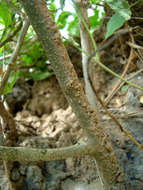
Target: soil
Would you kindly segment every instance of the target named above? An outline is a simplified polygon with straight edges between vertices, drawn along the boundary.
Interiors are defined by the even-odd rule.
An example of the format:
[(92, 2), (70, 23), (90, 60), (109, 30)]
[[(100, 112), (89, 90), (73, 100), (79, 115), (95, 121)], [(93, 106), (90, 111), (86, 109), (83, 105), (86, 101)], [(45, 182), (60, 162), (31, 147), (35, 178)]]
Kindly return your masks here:
[[(29, 86), (29, 82), (25, 82), (24, 89), (23, 88), (19, 81), (15, 86), (12, 93), (6, 97), (13, 97), (13, 102), (10, 106), (15, 118), (19, 135), (19, 139), (18, 144), (21, 146), (43, 148), (55, 148), (67, 146), (75, 144), (82, 136), (82, 130), (71, 108), (68, 104), (61, 90), (55, 77), (54, 76), (49, 79), (37, 82)], [(45, 162), (23, 163), (15, 162), (11, 172), (11, 180), (15, 183), (16, 189), (33, 190), (78, 190), (76, 189), (85, 190), (103, 190), (102, 182), (100, 180), (96, 167), (96, 163), (94, 159), (87, 156), (77, 158), (70, 158), (63, 160)], [(134, 189), (141, 190), (143, 181), (142, 177), (143, 171), (143, 158), (142, 151), (123, 133), (119, 129), (114, 123), (105, 113), (101, 113), (101, 115), (103, 126), (106, 126), (107, 132), (111, 134), (112, 141), (118, 156), (120, 164), (123, 166), (123, 170), (131, 174), (126, 176), (127, 180), (131, 185), (131, 190)], [(117, 94), (112, 100), (111, 105), (116, 105), (112, 112), (116, 117), (120, 116), (119, 119), (123, 126), (141, 143), (143, 143), (143, 133), (142, 126), (143, 122), (141, 118), (136, 115), (134, 116), (128, 116), (132, 112), (142, 112), (142, 108), (138, 97), (141, 97), (141, 91), (131, 87), (126, 92), (119, 90)], [(6, 190), (8, 189), (7, 179), (4, 173), (3, 166), (1, 162), (0, 171), (0, 188)], [(142, 86), (143, 74), (139, 74), (130, 81)], [(22, 110), (17, 112), (17, 109), (13, 109), (12, 104), (16, 107), (20, 100), (26, 100), (22, 107)], [(108, 92), (116, 82), (116, 79), (114, 79), (109, 83)], [(21, 93), (17, 95), (15, 91), (23, 92), (26, 87), (28, 95), (25, 96)], [(119, 99), (122, 103), (118, 109), (117, 99)], [(125, 112), (125, 115), (120, 113)]]

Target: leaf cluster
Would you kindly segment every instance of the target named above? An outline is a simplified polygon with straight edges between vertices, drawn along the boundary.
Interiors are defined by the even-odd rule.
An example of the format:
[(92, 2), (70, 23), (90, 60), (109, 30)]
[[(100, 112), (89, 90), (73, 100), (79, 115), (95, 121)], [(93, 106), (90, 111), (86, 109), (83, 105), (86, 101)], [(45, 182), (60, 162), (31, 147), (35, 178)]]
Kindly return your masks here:
[[(27, 78), (31, 78), (34, 80), (42, 80), (49, 77), (54, 73), (48, 70), (48, 57), (45, 56), (43, 49), (39, 43), (32, 27), (30, 27), (24, 41), (24, 44), (17, 60), (14, 71), (10, 75), (7, 86), (4, 93), (8, 93), (12, 88), (16, 80), (19, 76), (23, 76)], [(17, 29), (20, 22), (22, 22), (24, 13), (22, 8), (17, 0), (8, 1), (10, 0), (0, 0), (0, 46), (3, 42), (3, 45), (0, 50), (0, 68), (1, 74), (0, 78), (2, 79), (3, 75), (6, 71), (10, 56), (6, 57), (14, 51), (19, 33), (21, 33)], [(114, 32), (122, 26), (125, 22), (131, 18), (131, 12), (130, 7), (133, 5), (129, 5), (127, 0), (106, 0), (102, 1), (98, 0), (90, 0), (89, 3), (89, 8), (88, 8), (90, 24), (90, 29), (92, 32), (98, 28), (101, 24), (105, 15), (104, 6), (107, 5), (114, 11), (114, 13), (107, 23), (107, 29), (106, 38), (110, 37)], [(72, 1), (65, 0), (61, 0), (58, 2), (55, 0), (46, 0), (47, 6), (52, 14), (53, 18), (58, 26), (60, 31), (64, 34), (65, 30), (69, 37), (81, 36), (80, 35), (79, 27), (78, 23), (79, 21), (77, 16), (73, 9), (67, 11), (67, 7), (70, 5), (72, 8)], [(13, 37), (12, 34), (17, 30), (16, 34)]]

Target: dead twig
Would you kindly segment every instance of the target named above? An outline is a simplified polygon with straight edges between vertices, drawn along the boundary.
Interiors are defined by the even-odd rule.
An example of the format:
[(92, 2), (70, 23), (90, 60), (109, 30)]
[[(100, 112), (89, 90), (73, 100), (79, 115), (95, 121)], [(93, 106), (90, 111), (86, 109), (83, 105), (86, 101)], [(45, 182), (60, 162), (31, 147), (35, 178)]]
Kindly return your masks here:
[(97, 92), (89, 75), (88, 74), (89, 80), (96, 96), (98, 100), (102, 106), (106, 113), (113, 121), (119, 128), (122, 132), (124, 132), (125, 135), (129, 137), (128, 138), (132, 141), (142, 150), (143, 150), (143, 145), (138, 142), (126, 129), (124, 129), (117, 119), (109, 112), (104, 102), (102, 101)]
[(131, 42), (127, 42), (128, 45), (133, 48), (138, 49), (143, 49), (143, 47)]
[[(120, 90), (118, 89), (122, 89), (121, 88), (124, 84), (126, 82), (122, 81), (121, 82), (119, 85), (118, 82), (116, 87), (115, 85), (116, 89), (115, 87), (113, 94), (111, 90), (111, 92), (112, 96), (110, 97), (111, 99), (109, 99), (109, 102), (107, 100), (107, 104), (105, 101), (105, 105), (107, 105), (116, 93)], [(129, 81), (130, 80), (137, 75), (142, 72), (143, 72), (143, 69), (142, 69), (138, 71), (131, 76), (127, 78), (124, 78)], [(106, 100), (106, 99), (105, 98), (105, 100)]]
[(98, 51), (100, 51), (104, 50), (110, 46), (113, 42), (121, 36), (131, 32), (133, 29), (134, 28), (124, 28), (126, 29), (121, 29), (116, 32), (112, 37), (106, 40), (105, 39), (102, 43), (104, 44), (102, 44), (98, 47)]
[[(106, 105), (110, 102), (113, 97), (122, 86), (125, 82), (122, 82), (120, 79), (113, 88), (111, 92), (104, 101), (105, 102), (105, 106)], [(124, 78), (128, 70), (132, 60), (133, 54), (134, 52), (132, 46), (131, 49), (129, 57), (125, 68), (121, 76), (123, 78)], [(132, 43), (134, 43), (134, 39), (132, 34), (130, 32), (130, 38), (131, 36)]]

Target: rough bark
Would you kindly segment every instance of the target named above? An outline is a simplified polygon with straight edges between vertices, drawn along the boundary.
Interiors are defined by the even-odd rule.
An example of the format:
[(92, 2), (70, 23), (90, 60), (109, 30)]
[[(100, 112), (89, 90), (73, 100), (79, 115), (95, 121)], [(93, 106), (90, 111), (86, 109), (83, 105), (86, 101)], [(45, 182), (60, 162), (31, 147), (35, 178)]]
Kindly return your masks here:
[(106, 190), (116, 189), (118, 190), (125, 189), (124, 183), (124, 179), (123, 174), (118, 164), (116, 156), (110, 142), (110, 140), (104, 130), (104, 127), (100, 126), (97, 126), (97, 120), (95, 112), (91, 108), (88, 103), (86, 97), (71, 63), (66, 50), (61, 40), (61, 36), (55, 23), (54, 22), (50, 13), (46, 6), (46, 3), (42, 0), (21, 0), (21, 4), (22, 3), (31, 23), (41, 42), (55, 73), (60, 85), (64, 92), (72, 108), (80, 122), (81, 126), (85, 129), (88, 140), (93, 141), (95, 145), (96, 153), (94, 156), (97, 162), (99, 168), (100, 174), (104, 183)]
[(45, 161), (56, 160), (60, 160), (65, 159), (71, 157), (76, 157), (84, 155), (92, 155), (93, 153), (96, 154), (94, 149), (92, 145), (84, 142), (80, 142), (80, 143), (70, 146), (62, 148), (48, 149), (42, 149), (22, 147), (12, 147), (0, 146), (0, 159), (3, 159), (7, 161), (29, 161)]

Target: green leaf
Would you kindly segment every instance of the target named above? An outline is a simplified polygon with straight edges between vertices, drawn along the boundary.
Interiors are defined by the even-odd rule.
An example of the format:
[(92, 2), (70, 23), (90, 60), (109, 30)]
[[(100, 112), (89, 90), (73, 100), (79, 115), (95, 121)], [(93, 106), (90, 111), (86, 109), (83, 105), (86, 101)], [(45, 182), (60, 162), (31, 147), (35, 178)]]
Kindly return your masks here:
[(99, 10), (96, 9), (94, 12), (94, 15), (89, 17), (90, 23), (90, 28), (93, 29), (94, 29), (101, 24), (102, 20), (103, 19), (99, 17)]
[(45, 71), (46, 72), (41, 71), (33, 72), (32, 73), (20, 71), (20, 75), (26, 78), (32, 78), (34, 80), (38, 81), (39, 80), (43, 80), (52, 76), (53, 74), (53, 72)]
[(74, 20), (70, 22), (68, 28), (67, 29), (69, 32), (71, 36), (79, 36), (80, 34), (79, 26), (78, 21), (78, 19), (76, 15), (74, 19)]
[(24, 66), (29, 65), (33, 63), (33, 61), (31, 57), (27, 55), (23, 55), (22, 57), (21, 55), (21, 59), (23, 62), (22, 66), (23, 65)]
[(56, 11), (57, 10), (56, 6), (54, 2), (51, 2), (49, 8), (50, 11)]
[(126, 20), (129, 20), (131, 16), (131, 12), (130, 7), (127, 1), (128, 0), (105, 0), (105, 1), (112, 9)]
[(128, 89), (128, 85), (124, 85), (121, 89), (122, 92), (126, 92)]
[(53, 19), (55, 20), (55, 17), (57, 12), (57, 8), (54, 2), (55, 1), (51, 1), (50, 5), (48, 7), (52, 14)]
[(67, 11), (65, 11), (61, 13), (57, 21), (58, 26), (59, 24), (59, 29), (63, 29), (66, 25), (67, 23), (67, 19), (71, 14), (72, 16), (72, 13)]
[(90, 0), (91, 3), (100, 3), (100, 0)]
[(4, 22), (6, 28), (10, 25), (12, 24), (12, 20), (13, 12), (12, 11), (5, 1), (1, 0), (3, 1), (0, 1), (0, 16)]
[(34, 80), (43, 80), (52, 76), (53, 74), (53, 73), (46, 71), (48, 72), (42, 72), (40, 71), (36, 73), (31, 73), (31, 78)]
[(113, 34), (115, 30), (116, 30), (122, 26), (124, 24), (125, 20), (124, 18), (117, 13), (115, 13), (111, 18), (107, 24), (107, 32), (105, 37), (107, 38)]
[(4, 93), (3, 94), (5, 95), (11, 92), (14, 85), (19, 75), (19, 72), (12, 71), (8, 80), (8, 84), (7, 82), (6, 86), (4, 90)]

